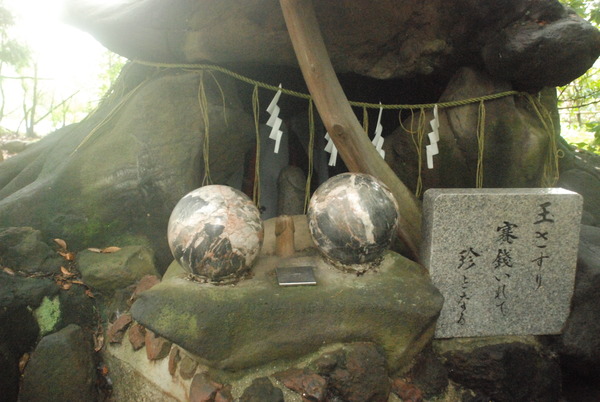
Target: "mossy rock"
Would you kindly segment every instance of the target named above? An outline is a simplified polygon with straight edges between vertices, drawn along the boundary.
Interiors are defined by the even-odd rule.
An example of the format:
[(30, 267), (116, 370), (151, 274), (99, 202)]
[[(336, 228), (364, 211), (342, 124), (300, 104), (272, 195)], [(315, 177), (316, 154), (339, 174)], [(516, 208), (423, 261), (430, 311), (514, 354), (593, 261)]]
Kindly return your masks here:
[(374, 342), (383, 348), (390, 369), (395, 370), (405, 365), (431, 337), (442, 305), (443, 299), (421, 266), (392, 252), (387, 253), (379, 267), (360, 276), (338, 270), (329, 265), (312, 250), (296, 262), (313, 265), (318, 285), (283, 287), (278, 285), (275, 269), (282, 262), (278, 257), (262, 256), (253, 269), (253, 277), (233, 285), (203, 284), (175, 275), (141, 294), (130, 310), (135, 320), (201, 358), (211, 367), (228, 370), (241, 370), (281, 359), (294, 359), (316, 351), (329, 344), (363, 341)]

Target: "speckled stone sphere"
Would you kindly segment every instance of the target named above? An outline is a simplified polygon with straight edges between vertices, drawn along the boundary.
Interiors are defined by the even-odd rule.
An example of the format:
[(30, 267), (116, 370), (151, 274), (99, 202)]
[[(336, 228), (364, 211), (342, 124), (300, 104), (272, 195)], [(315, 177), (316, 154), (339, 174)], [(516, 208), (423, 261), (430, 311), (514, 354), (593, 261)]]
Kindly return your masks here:
[(354, 173), (345, 173), (330, 178), (317, 189), (311, 198), (308, 210), (309, 229), (314, 242), (323, 254), (333, 261), (348, 265), (368, 263), (376, 260), (390, 247), (398, 222), (398, 209), (396, 201), (391, 192), (377, 179), (371, 175)]
[(236, 189), (222, 185), (209, 185), (194, 190), (186, 195), (177, 203), (170, 217), (168, 227), (168, 242), (175, 259), (189, 272), (206, 277), (212, 281), (240, 277), (247, 272), (258, 255), (263, 242), (263, 224), (258, 209), (246, 195)]

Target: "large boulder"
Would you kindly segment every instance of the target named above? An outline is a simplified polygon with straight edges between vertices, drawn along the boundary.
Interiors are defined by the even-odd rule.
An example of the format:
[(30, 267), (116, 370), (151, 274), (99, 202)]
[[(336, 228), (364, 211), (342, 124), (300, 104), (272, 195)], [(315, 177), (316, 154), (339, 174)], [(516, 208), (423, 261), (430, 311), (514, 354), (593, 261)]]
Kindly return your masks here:
[[(584, 201), (583, 208), (586, 215), (587, 213), (587, 220), (591, 226), (600, 226), (600, 172), (592, 167), (594, 166), (591, 161), (578, 168), (572, 168), (561, 172), (558, 186), (574, 191), (582, 195)], [(598, 163), (600, 163), (600, 156), (590, 155), (588, 157)]]
[(572, 310), (560, 339), (560, 349), (562, 362), (566, 369), (578, 376), (591, 379), (596, 385), (600, 379), (600, 339), (598, 335), (600, 331), (600, 308), (598, 304), (598, 300), (600, 293), (600, 228), (586, 225), (582, 225), (581, 230), (575, 290), (572, 302)]
[(41, 231), (28, 227), (9, 227), (7, 228), (0, 228), (0, 267), (6, 267), (16, 271), (20, 271), (25, 273), (48, 272), (58, 272), (62, 259), (43, 241)]
[[(125, 70), (113, 94), (94, 113), (81, 123), (49, 135), (20, 154), (2, 163), (0, 171), (0, 225), (9, 226), (29, 225), (43, 230), (45, 234), (66, 239), (73, 250), (89, 247), (148, 245), (155, 251), (160, 263), (167, 264), (170, 258), (166, 237), (167, 222), (173, 207), (184, 194), (201, 185), (204, 171), (203, 143), (205, 128), (203, 112), (198, 102), (201, 77), (198, 73), (179, 71), (162, 72), (133, 65)], [(208, 106), (206, 111), (209, 122), (210, 149), (208, 153), (212, 180), (216, 183), (223, 183), (243, 166), (239, 163), (252, 143), (254, 132), (253, 119), (241, 109), (235, 88), (227, 77), (219, 76), (215, 79), (204, 76), (204, 88)]]
[(146, 247), (140, 246), (128, 246), (111, 253), (103, 253), (87, 250), (78, 253), (77, 258), (78, 267), (82, 275), (83, 281), (89, 286), (109, 296), (119, 289), (123, 289), (135, 283), (147, 275), (159, 275), (155, 266), (154, 255), (151, 250)]
[(441, 341), (435, 345), (442, 357), (450, 379), (477, 392), (479, 400), (491, 400), (500, 402), (559, 401), (561, 393), (561, 374), (558, 359), (537, 343), (525, 337), (499, 338), (469, 338)]
[[(424, 1), (416, 0), (377, 1), (363, 0), (323, 0), (314, 3), (316, 12), (326, 44), (336, 71), (356, 73), (380, 79), (407, 78), (417, 75), (439, 74), (450, 68), (468, 64), (483, 64), (492, 75), (512, 81), (521, 87), (536, 88), (566, 84), (589, 68), (600, 53), (600, 33), (591, 25), (555, 0), (532, 1), (524, 0), (495, 1), (447, 0)], [(108, 48), (129, 58), (174, 63), (210, 62), (215, 63), (251, 63), (296, 66), (296, 61), (279, 3), (275, 0), (221, 0), (189, 1), (139, 0), (109, 5), (70, 0), (67, 4), (67, 20), (97, 37)]]
[(43, 302), (45, 295), (54, 297), (60, 290), (50, 278), (29, 278), (8, 274), (0, 269), (0, 379), (0, 394), (8, 401), (16, 401), (18, 392), (20, 375), (19, 368), (19, 362), (24, 354), (30, 352), (37, 341), (40, 333), (40, 328), (32, 310)]
[(0, 228), (0, 379), (0, 395), (7, 401), (16, 401), (20, 377), (19, 366), (20, 362), (26, 362), (28, 354), (40, 337), (73, 323), (90, 328), (98, 323), (92, 298), (86, 296), (84, 286), (73, 286), (69, 282), (70, 290), (61, 291), (54, 279), (58, 279), (61, 263), (67, 265), (63, 258), (56, 258), (56, 253), (42, 240), (40, 232), (28, 227)]
[(311, 364), (319, 374), (327, 380), (327, 400), (335, 400), (336, 396), (342, 400), (352, 402), (368, 401), (377, 402), (387, 402), (390, 391), (390, 383), (386, 366), (386, 361), (382, 353), (372, 343), (354, 343), (332, 352), (323, 355)]
[(96, 369), (94, 361), (94, 353), (91, 336), (77, 325), (69, 325), (60, 331), (45, 337), (38, 344), (24, 373), (22, 389), (18, 399), (23, 402), (32, 401), (93, 401), (97, 399), (96, 390)]
[[(416, 190), (420, 167), (423, 190), (439, 187), (475, 187), (480, 152), (483, 151), (482, 168), (484, 187), (538, 187), (542, 182), (549, 152), (550, 138), (554, 133), (548, 130), (526, 97), (521, 95), (503, 97), (485, 102), (481, 110), (479, 102), (439, 109), (439, 154), (433, 157), (433, 169), (428, 169), (426, 163), (426, 146), (431, 143), (426, 134), (431, 131), (429, 123), (434, 117), (432, 109), (417, 113), (405, 120), (402, 127), (398, 128), (385, 142), (386, 160), (400, 178), (409, 188)], [(438, 102), (452, 102), (513, 90), (508, 82), (494, 80), (487, 73), (465, 67), (456, 72)], [(481, 149), (477, 133), (480, 123), (483, 127), (483, 140)], [(419, 135), (424, 135), (417, 153), (414, 143), (419, 144)], [(552, 121), (545, 121), (551, 127)]]

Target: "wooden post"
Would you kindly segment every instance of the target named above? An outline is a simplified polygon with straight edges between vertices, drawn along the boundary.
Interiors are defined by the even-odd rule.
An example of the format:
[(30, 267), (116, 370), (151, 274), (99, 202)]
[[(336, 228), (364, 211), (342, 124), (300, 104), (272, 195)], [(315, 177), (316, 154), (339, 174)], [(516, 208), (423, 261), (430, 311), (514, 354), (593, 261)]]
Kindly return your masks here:
[(421, 209), (418, 201), (377, 152), (356, 117), (340, 85), (327, 52), (319, 27), (311, 0), (279, 0), (295, 52), (307, 86), (325, 126), (341, 157), (350, 171), (371, 174), (387, 185), (398, 201), (400, 216), (398, 234), (411, 253), (414, 259), (418, 261), (418, 249), (421, 239)]
[(275, 224), (276, 246), (276, 256), (284, 258), (292, 256), (295, 252), (294, 239), (295, 241), (295, 230), (293, 218), (290, 216), (283, 215), (276, 218)]

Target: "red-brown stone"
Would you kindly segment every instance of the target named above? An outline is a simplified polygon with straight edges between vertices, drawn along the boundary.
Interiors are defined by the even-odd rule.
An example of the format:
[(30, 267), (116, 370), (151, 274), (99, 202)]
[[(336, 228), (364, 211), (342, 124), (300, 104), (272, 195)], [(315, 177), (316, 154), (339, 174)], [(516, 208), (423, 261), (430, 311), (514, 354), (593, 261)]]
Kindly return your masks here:
[(193, 377), (196, 371), (198, 364), (197, 362), (188, 356), (184, 356), (181, 361), (180, 366), (179, 372), (182, 379), (189, 379)]
[(307, 398), (312, 401), (323, 401), (326, 395), (327, 380), (321, 376), (308, 370), (304, 370), (292, 368), (276, 374), (273, 376), (288, 388), (300, 394), (303, 398)]
[(171, 346), (171, 342), (162, 337), (158, 336), (151, 331), (146, 329), (145, 341), (147, 358), (150, 360), (159, 360), (165, 358), (169, 353)]
[(189, 402), (213, 402), (218, 392), (222, 387), (218, 384), (210, 380), (206, 373), (202, 373), (194, 376), (190, 387)]
[(233, 402), (234, 400), (233, 396), (231, 393), (230, 386), (225, 386), (216, 393), (214, 400), (214, 402)]
[(110, 343), (121, 343), (127, 328), (132, 322), (132, 318), (130, 314), (124, 314), (119, 316), (115, 322), (110, 326), (107, 332), (107, 338)]
[(154, 275), (146, 275), (140, 279), (135, 288), (131, 297), (131, 302), (135, 301), (139, 294), (151, 288), (156, 284), (160, 283), (160, 279)]
[(144, 327), (138, 323), (134, 323), (131, 327), (128, 332), (128, 337), (131, 344), (134, 350), (137, 351), (145, 345), (145, 339), (146, 331)]
[(406, 381), (400, 378), (396, 378), (392, 383), (392, 391), (400, 398), (405, 402), (423, 402), (423, 395), (420, 389), (413, 384)]
[(177, 346), (173, 346), (169, 354), (168, 369), (171, 376), (174, 376), (176, 372), (178, 363), (181, 359), (180, 352), (179, 354), (179, 349)]

